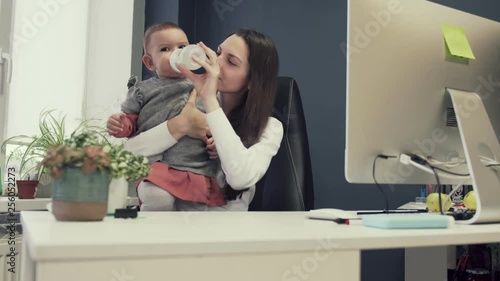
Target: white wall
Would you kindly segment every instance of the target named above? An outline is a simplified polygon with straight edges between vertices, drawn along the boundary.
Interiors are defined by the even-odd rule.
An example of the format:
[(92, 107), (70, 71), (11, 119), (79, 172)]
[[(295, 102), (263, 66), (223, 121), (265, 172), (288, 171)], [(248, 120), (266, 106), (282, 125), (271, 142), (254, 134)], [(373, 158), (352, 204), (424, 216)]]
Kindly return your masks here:
[[(85, 117), (90, 118), (97, 118), (106, 121), (110, 114), (120, 111), (120, 103), (125, 97), (127, 90), (127, 82), (131, 74), (132, 60), (134, 4), (134, 0), (91, 0), (90, 5), (90, 9), (91, 21), (89, 25), (89, 33), (91, 40), (89, 40), (87, 60), (87, 86), (85, 100)], [(133, 60), (141, 60), (140, 56)], [(135, 75), (140, 75), (140, 73), (135, 73)], [(141, 12), (144, 13), (144, 7)]]
[[(8, 95), (7, 91), (9, 90), (8, 84), (10, 64), (8, 60), (3, 57), (9, 58), (11, 53), (10, 34), (12, 23), (12, 11), (13, 5), (12, 1), (0, 1), (0, 144), (5, 137), (6, 129)], [(4, 152), (0, 150), (0, 163), (5, 163), (5, 156)]]
[(24, 0), (15, 2), (13, 36), (13, 73), (10, 91), (9, 108), (7, 122), (7, 137), (13, 135), (26, 134), (30, 135), (38, 132), (38, 115), (44, 109), (59, 109), (67, 115), (68, 127), (73, 129), (76, 122), (82, 115), (82, 104), (85, 87), (86, 52), (88, 36), (88, 0)]
[(14, 64), (7, 123), (7, 137), (22, 134), (32, 135), (38, 132), (38, 115), (44, 109), (57, 109), (67, 116), (67, 128), (69, 132), (75, 128), (81, 118), (101, 118), (105, 120), (110, 114), (119, 110), (119, 101), (125, 96), (127, 79), (131, 76), (132, 54), (132, 36), (134, 20), (134, 13), (144, 13), (144, 0), (135, 0), (141, 3), (134, 12), (134, 0), (24, 0), (15, 2), (15, 21), (13, 31), (13, 58)]

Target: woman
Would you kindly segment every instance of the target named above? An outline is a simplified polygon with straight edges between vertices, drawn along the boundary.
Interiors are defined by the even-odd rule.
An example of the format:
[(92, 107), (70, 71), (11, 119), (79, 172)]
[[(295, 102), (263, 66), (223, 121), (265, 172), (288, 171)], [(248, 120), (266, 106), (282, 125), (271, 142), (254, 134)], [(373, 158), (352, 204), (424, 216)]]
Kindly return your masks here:
[[(188, 136), (206, 140), (210, 158), (219, 158), (225, 178), (223, 191), (228, 204), (222, 206), (208, 207), (203, 203), (181, 200), (176, 201), (177, 210), (219, 210), (246, 211), (255, 193), (255, 184), (265, 174), (272, 158), (279, 148), (283, 134), (282, 124), (276, 119), (271, 117), (276, 85), (279, 63), (277, 51), (271, 39), (262, 33), (248, 29), (242, 29), (228, 37), (218, 48), (216, 53), (202, 43), (197, 44), (204, 49), (209, 60), (205, 61), (194, 60), (207, 70), (205, 74), (198, 75), (180, 67), (181, 72), (194, 83), (196, 92), (191, 93), (187, 104), (179, 115), (169, 120), (166, 124), (162, 124), (128, 141), (126, 147), (133, 152), (149, 155), (163, 151), (175, 144), (177, 140), (184, 136)], [(155, 210), (155, 206), (161, 203), (165, 190), (144, 181), (138, 185), (139, 198), (142, 202), (141, 210)], [(196, 94), (202, 99), (206, 114), (197, 110), (194, 104)], [(108, 129), (114, 125), (108, 121)]]

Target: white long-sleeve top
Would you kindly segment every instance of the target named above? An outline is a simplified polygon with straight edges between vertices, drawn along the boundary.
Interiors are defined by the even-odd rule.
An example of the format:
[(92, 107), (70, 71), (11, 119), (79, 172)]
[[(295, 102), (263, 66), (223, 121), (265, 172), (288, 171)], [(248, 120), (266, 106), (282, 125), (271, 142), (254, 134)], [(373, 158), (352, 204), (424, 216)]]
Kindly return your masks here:
[[(233, 189), (238, 190), (251, 188), (242, 194), (242, 197), (235, 200), (229, 201), (227, 205), (207, 208), (211, 211), (223, 210), (234, 211), (247, 211), (255, 193), (255, 184), (261, 179), (268, 169), (271, 159), (278, 152), (283, 135), (283, 127), (280, 121), (271, 116), (258, 142), (248, 148), (244, 146), (241, 140), (235, 132), (223, 111), (220, 108), (207, 114), (206, 113), (207, 122), (215, 142), (217, 150), (226, 181), (230, 184)], [(129, 151), (147, 156), (162, 152), (172, 146), (177, 142), (169, 132), (165, 123), (163, 123), (127, 141), (124, 147)], [(207, 209), (204, 207), (199, 206), (199, 209)]]

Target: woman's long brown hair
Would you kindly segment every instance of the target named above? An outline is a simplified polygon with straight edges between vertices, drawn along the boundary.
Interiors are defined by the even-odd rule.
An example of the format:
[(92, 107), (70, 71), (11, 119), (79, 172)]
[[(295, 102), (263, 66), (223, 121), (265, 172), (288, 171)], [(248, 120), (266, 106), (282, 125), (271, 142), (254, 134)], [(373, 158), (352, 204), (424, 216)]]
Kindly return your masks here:
[[(241, 104), (234, 109), (228, 114), (228, 118), (233, 128), (244, 144), (247, 148), (254, 144), (258, 141), (262, 134), (272, 113), (276, 88), (279, 65), (279, 60), (277, 50), (273, 42), (268, 36), (253, 29), (241, 29), (232, 34), (240, 37), (246, 42), (249, 53), (248, 59), (249, 65), (248, 89), (243, 98)], [(235, 200), (244, 190), (235, 190), (226, 184), (225, 190), (226, 200)]]

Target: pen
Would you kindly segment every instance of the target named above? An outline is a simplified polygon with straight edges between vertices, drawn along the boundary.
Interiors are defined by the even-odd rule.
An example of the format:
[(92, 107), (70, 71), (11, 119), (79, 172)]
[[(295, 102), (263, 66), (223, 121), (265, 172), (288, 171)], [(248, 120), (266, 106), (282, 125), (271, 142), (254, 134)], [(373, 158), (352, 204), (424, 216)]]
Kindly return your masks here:
[(347, 219), (346, 221), (345, 219), (345, 224), (348, 225), (361, 225), (363, 224), (362, 219)]

